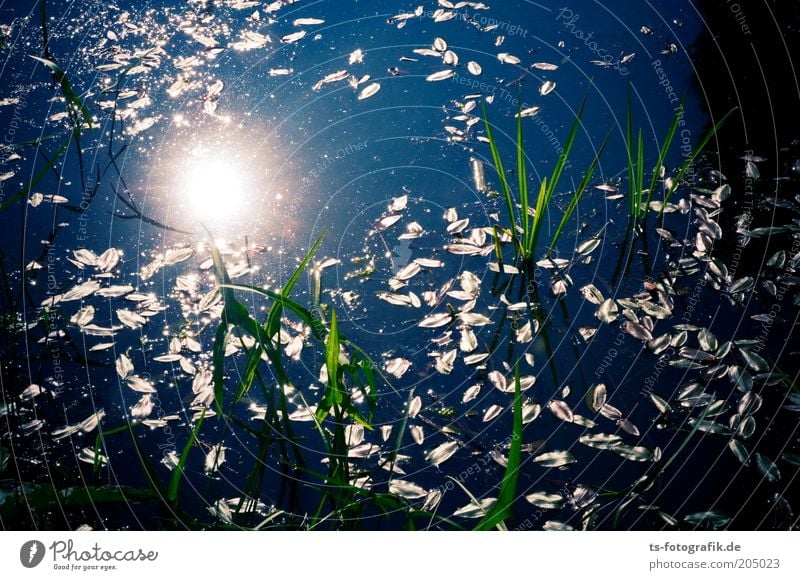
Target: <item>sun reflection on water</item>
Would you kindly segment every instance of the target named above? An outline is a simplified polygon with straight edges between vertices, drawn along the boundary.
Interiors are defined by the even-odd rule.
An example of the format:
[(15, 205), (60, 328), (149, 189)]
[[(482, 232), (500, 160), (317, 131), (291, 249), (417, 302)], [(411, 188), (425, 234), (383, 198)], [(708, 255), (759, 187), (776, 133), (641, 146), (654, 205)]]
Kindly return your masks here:
[(254, 193), (249, 183), (247, 172), (234, 160), (222, 158), (211, 159), (200, 156), (196, 156), (182, 171), (180, 182), (180, 193), (182, 202), (193, 218), (207, 224), (220, 224), (243, 215), (251, 204)]

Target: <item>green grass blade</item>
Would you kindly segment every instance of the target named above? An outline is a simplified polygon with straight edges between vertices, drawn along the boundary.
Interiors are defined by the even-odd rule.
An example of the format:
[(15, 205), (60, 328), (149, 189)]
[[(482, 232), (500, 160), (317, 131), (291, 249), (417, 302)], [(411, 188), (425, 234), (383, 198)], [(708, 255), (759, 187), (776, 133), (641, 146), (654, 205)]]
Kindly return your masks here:
[(341, 407), (344, 401), (344, 396), (339, 383), (339, 365), (340, 343), (338, 331), (338, 323), (335, 309), (332, 308), (330, 326), (327, 339), (325, 342), (325, 363), (328, 376), (328, 380), (322, 400), (319, 404), (316, 414), (319, 421), (323, 421), (331, 408), (338, 409)]
[(501, 483), (499, 494), (496, 502), (478, 523), (476, 530), (489, 530), (494, 528), (512, 517), (513, 513), (513, 506), (517, 496), (517, 489), (521, 460), (521, 448), (523, 424), (522, 419), (521, 388), (519, 362), (515, 366), (515, 389), (513, 409), (513, 429), (507, 467)]
[(631, 90), (629, 85), (627, 100), (627, 114), (626, 137), (626, 144), (628, 167), (629, 206), (629, 211), (631, 218), (635, 219), (639, 216), (636, 210), (636, 198), (635, 167), (633, 159), (632, 109), (631, 100)]
[(562, 217), (550, 244), (548, 255), (555, 247), (558, 239), (580, 200), (587, 187), (590, 180), (595, 171), (601, 156), (611, 136), (611, 131), (608, 132), (590, 165), (584, 173), (583, 177), (564, 213)]
[(75, 92), (70, 83), (65, 72), (53, 61), (48, 59), (29, 55), (32, 58), (44, 64), (49, 69), (60, 86), (66, 100), (74, 106), (81, 114), (84, 120), (91, 130), (93, 128), (92, 119), (87, 109), (81, 99)]
[(204, 421), (205, 415), (205, 408), (191, 433), (189, 438), (183, 448), (178, 464), (173, 471), (168, 490), (167, 496), (169, 501), (173, 503), (177, 502), (180, 484), (188, 458), (189, 453), (195, 441)]
[(221, 287), (236, 290), (252, 292), (266, 297), (276, 301), (280, 300), (285, 308), (297, 316), (306, 324), (311, 328), (313, 336), (318, 340), (323, 341), (328, 332), (320, 320), (316, 317), (306, 308), (295, 301), (281, 295), (277, 292), (251, 285), (237, 284), (222, 284)]
[(588, 91), (581, 104), (568, 136), (567, 140), (551, 175), (547, 189), (547, 202), (551, 199), (567, 161), (577, 135), (581, 123), (581, 119), (588, 97)]
[(528, 187), (527, 171), (525, 160), (522, 118), (521, 113), (521, 103), (517, 115), (517, 140), (516, 144), (517, 154), (517, 163), (518, 189), (520, 197), (521, 209), (521, 221), (524, 239), (523, 244), (525, 249), (523, 253), (527, 255), (530, 251), (529, 247), (531, 239), (531, 233), (529, 225), (530, 219), (529, 210)]
[(674, 180), (672, 185), (665, 193), (664, 201), (660, 213), (662, 215), (668, 201), (672, 194), (679, 185), (688, 168), (693, 164), (696, 159), (708, 143), (716, 134), (727, 120), (738, 108), (733, 108), (725, 114), (721, 120), (716, 124), (706, 133), (692, 153), (682, 165)]
[(61, 146), (52, 159), (48, 160), (46, 164), (34, 177), (24, 189), (10, 196), (0, 203), (0, 213), (12, 205), (25, 198), (42, 178), (52, 169), (55, 167), (55, 162), (68, 148), (72, 138), (70, 137)]
[(541, 183), (537, 199), (532, 229), (532, 239), (530, 243), (530, 252), (525, 256), (532, 259), (538, 239), (539, 235), (544, 219), (544, 217), (549, 200), (547, 192), (548, 188), (548, 181), (547, 177), (544, 177)]
[(516, 230), (516, 223), (514, 207), (514, 201), (508, 183), (497, 145), (493, 135), (484, 104), (482, 104), (483, 118), (493, 160), (494, 167), (499, 179), (506, 204), (510, 223), (510, 229), (515, 240), (517, 239)]
[(280, 298), (275, 303), (270, 310), (266, 327), (268, 337), (271, 338), (278, 332), (283, 309), (283, 299), (289, 296), (300, 276), (306, 269), (312, 257), (321, 243), (326, 233), (327, 232), (323, 231), (312, 246), (296, 269), (279, 294)]
[(641, 206), (643, 197), (644, 167), (644, 146), (642, 129), (640, 128), (638, 132), (637, 145), (637, 161), (636, 168), (637, 172), (636, 181), (636, 215), (640, 216), (644, 213), (645, 216), (648, 209), (642, 210)]
[(650, 185), (648, 189), (648, 195), (645, 204), (648, 208), (661, 170), (680, 122), (683, 117), (684, 111), (685, 96), (679, 106), (674, 117), (671, 125), (669, 128), (659, 152), (659, 156), (651, 178)]

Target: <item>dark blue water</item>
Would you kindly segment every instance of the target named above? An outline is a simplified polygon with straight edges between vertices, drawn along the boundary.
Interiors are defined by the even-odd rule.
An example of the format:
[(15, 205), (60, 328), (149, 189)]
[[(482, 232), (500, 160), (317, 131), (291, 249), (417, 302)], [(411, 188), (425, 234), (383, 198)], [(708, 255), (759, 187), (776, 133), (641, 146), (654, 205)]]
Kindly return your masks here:
[[(631, 297), (669, 270), (666, 245), (650, 228), (634, 242), (628, 235), (627, 202), (594, 188), (588, 190), (552, 256), (570, 259), (576, 245), (598, 234), (603, 242), (590, 261), (571, 269), (572, 287), (562, 299), (551, 294), (551, 274), (541, 266), (515, 278), (487, 271), (487, 258), (449, 254), (444, 213), (452, 207), (475, 228), (506, 221), (485, 136), (480, 105), (464, 113), (469, 94), (493, 97), (486, 110), (507, 169), (515, 168), (516, 111), (541, 106), (538, 116), (523, 119), (530, 189), (551, 173), (584, 98), (579, 134), (543, 229), (549, 241), (574, 189), (607, 133), (611, 139), (591, 185), (607, 183), (626, 191), (625, 115), (629, 97), (636, 127), (642, 127), (649, 165), (682, 99), (686, 111), (666, 166), (673, 169), (708, 128), (705, 85), (714, 80), (699, 74), (687, 52), (704, 30), (701, 14), (691, 2), (573, 2), (567, 7), (529, 2), (495, 2), (489, 11), (464, 6), (451, 21), (435, 23), (433, 3), (408, 21), (392, 18), (417, 6), (393, 2), (297, 2), (271, 14), (264, 3), (243, 7), (129, 3), (47, 4), (49, 42), (45, 53), (38, 7), (4, 5), (3, 97), (17, 100), (0, 107), (0, 125), (22, 159), (4, 162), (3, 200), (22, 189), (41, 171), (32, 192), (65, 196), (67, 203), (15, 204), (3, 210), (4, 313), (24, 324), (39, 323), (25, 332), (4, 332), (4, 406), (31, 382), (49, 391), (8, 415), (9, 444), (19, 455), (13, 479), (57, 488), (90, 485), (148, 487), (149, 472), (166, 485), (171, 474), (160, 462), (165, 452), (181, 452), (197, 418), (191, 376), (177, 364), (152, 361), (169, 349), (170, 338), (197, 337), (201, 352), (182, 351), (198, 367), (208, 366), (217, 319), (181, 310), (187, 294), (174, 290), (178, 275), (197, 281), (198, 295), (214, 289), (203, 226), (224, 249), (227, 268), (254, 266), (235, 282), (279, 289), (318, 236), (325, 234), (314, 260), (335, 259), (320, 275), (321, 303), (338, 311), (341, 331), (379, 363), (399, 356), (412, 362), (408, 373), (379, 383), (374, 428), (364, 439), (390, 453), (394, 435), (384, 443), (379, 427), (400, 428), (408, 392), (421, 396), (424, 411), (408, 424), (425, 429), (425, 442), (417, 446), (407, 432), (399, 452), (408, 456), (401, 479), (445, 492), (436, 513), (448, 517), (471, 500), (452, 477), (478, 498), (495, 497), (504, 469), (492, 456), (507, 454), (512, 396), (493, 388), (486, 375), (531, 354), (536, 385), (525, 394), (542, 403), (563, 398), (602, 433), (620, 430), (587, 406), (583, 396), (597, 383), (606, 383), (613, 403), (641, 432), (624, 440), (672, 456), (689, 432), (684, 410), (664, 420), (649, 401), (651, 391), (669, 400), (691, 377), (662, 363), (616, 325), (601, 325), (577, 289), (591, 282), (607, 297)], [(547, 513), (520, 498), (513, 526), (538, 530), (549, 520), (587, 527), (613, 528), (616, 494), (655, 468), (577, 443), (586, 426), (562, 422), (546, 409), (522, 434), (526, 450), (518, 495), (541, 491), (572, 497), (582, 485), (601, 492), (595, 515), (579, 502)], [(207, 419), (198, 437), (205, 453), (219, 442), (226, 447), (226, 462), (214, 476), (203, 474), (203, 453), (195, 449), (187, 465), (179, 517), (155, 506), (49, 507), (40, 514), (5, 526), (144, 528), (211, 524), (210, 503), (240, 496), (257, 453), (252, 431), (261, 429), (246, 407), (268, 403), (256, 389), (231, 413), (234, 420)], [(119, 331), (109, 350), (88, 350), (109, 337), (86, 336), (68, 322), (80, 303), (66, 303), (51, 319), (42, 315), (41, 302), (91, 276), (67, 261), (78, 248), (123, 251), (112, 281), (157, 298), (162, 306), (141, 329)], [(400, 269), (419, 258), (442, 260), (442, 268), (424, 268), (403, 291), (422, 296), (471, 271), (482, 285), (474, 309), (492, 322), (475, 330), (479, 351), (491, 354), (481, 370), (458, 361), (450, 373), (437, 372), (432, 354), (458, 347), (431, 344), (443, 329), (419, 329), (420, 319), (444, 307), (403, 308), (389, 305), (377, 295)], [(726, 499), (727, 483), (741, 466), (725, 448), (727, 438), (700, 433), (621, 526), (658, 529), (666, 524), (653, 507), (677, 518), (714, 508), (736, 516), (739, 498)], [(267, 456), (259, 500), (290, 515), (277, 521), (292, 527), (317, 509), (324, 451), (312, 422), (293, 423), (308, 472), (281, 469), (275, 451)], [(138, 448), (127, 433), (108, 435), (102, 447), (110, 462), (97, 473), (74, 454), (95, 444), (96, 430), (53, 441), (50, 433), (103, 408), (105, 431), (131, 422), (131, 408), (140, 397), (119, 380), (113, 361), (125, 352), (159, 394), (150, 418), (166, 418), (170, 428), (135, 426)], [(742, 312), (705, 287), (699, 308), (687, 304), (701, 277), (677, 282), (675, 319), (719, 333), (720, 341), (759, 334), (754, 323), (741, 327)], [(70, 120), (51, 117), (65, 110), (63, 90), (31, 53), (57, 61), (93, 118), (93, 128), (70, 140)], [(303, 356), (286, 364), (293, 382), (310, 402), (319, 398), (324, 354), (307, 340)], [(515, 316), (502, 307), (501, 295), (509, 302), (533, 302), (542, 329), (528, 345), (514, 344)], [(140, 273), (155, 257), (174, 247), (195, 247), (195, 256), (145, 278)], [(124, 299), (91, 297), (96, 325), (118, 325), (115, 309), (135, 307)], [(367, 528), (402, 528), (407, 516), (365, 507), (358, 524)], [(529, 459), (537, 452), (569, 449), (577, 461), (563, 470), (540, 468)], [(354, 464), (353, 476), (370, 474), (374, 490), (385, 493), (391, 474), (377, 466), (377, 455)], [(425, 462), (423, 453), (456, 437), (460, 451), (437, 468)], [(412, 51), (430, 47), (438, 36), (460, 58), (457, 67)], [(402, 219), (385, 229), (375, 226), (399, 197), (408, 196)], [(313, 303), (314, 279), (304, 274), (292, 296), (304, 305)], [(693, 183), (714, 189), (712, 158), (699, 164)], [(670, 215), (663, 226), (686, 236), (692, 215)], [(231, 396), (245, 360), (239, 355), (226, 364)], [(364, 81), (353, 89), (345, 79), (313, 86), (337, 70)], [(482, 162), (487, 188), (482, 190), (472, 177), (472, 159)], [(427, 233), (417, 239), (398, 239), (413, 221)], [(45, 421), (42, 429), (23, 436), (20, 426), (35, 418)], [(484, 385), (478, 398), (462, 404), (463, 391), (475, 384)], [(247, 50), (236, 42), (264, 42), (246, 30), (271, 37), (269, 43)], [(481, 419), (492, 404), (506, 411), (494, 422)], [(426, 76), (449, 68), (453, 78), (429, 83)], [(239, 299), (256, 310), (266, 303), (242, 292)], [(300, 29), (309, 32), (296, 43), (279, 39)], [(374, 96), (357, 98), (371, 82), (381, 84)], [(325, 23), (294, 26), (296, 18), (318, 18)], [(519, 65), (500, 62), (498, 52), (517, 56)], [(740, 527), (759, 526), (758, 516), (747, 515)], [(467, 61), (480, 63), (480, 76), (468, 73)], [(546, 80), (557, 83), (551, 94), (539, 94)], [(589, 341), (578, 330), (586, 326), (598, 329)], [(533, 63), (557, 64), (557, 71), (534, 68)], [(773, 331), (769, 348), (781, 344), (780, 332)], [(266, 384), (274, 390), (276, 380), (265, 368)], [(364, 62), (347, 62), (359, 48)], [(33, 259), (43, 268), (22, 272)], [(764, 405), (777, 413), (778, 399)], [(716, 396), (729, 397), (728, 384)], [(357, 275), (368, 264), (373, 274)]]

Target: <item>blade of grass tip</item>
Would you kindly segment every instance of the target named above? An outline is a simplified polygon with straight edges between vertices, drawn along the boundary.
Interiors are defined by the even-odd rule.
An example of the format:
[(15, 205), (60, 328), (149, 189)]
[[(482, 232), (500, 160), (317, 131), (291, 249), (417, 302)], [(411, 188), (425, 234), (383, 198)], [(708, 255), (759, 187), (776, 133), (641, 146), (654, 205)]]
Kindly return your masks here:
[(451, 480), (463, 490), (473, 504), (480, 509), (484, 516), (489, 512), (481, 507), (480, 501), (478, 499), (460, 480), (454, 477), (448, 475), (447, 477)]
[(533, 229), (531, 242), (525, 257), (530, 260), (533, 257), (541, 228), (544, 220), (544, 216), (548, 202), (547, 194), (548, 186), (548, 180), (546, 176), (543, 179), (538, 193), (532, 228)]
[(24, 189), (10, 196), (6, 199), (0, 202), (0, 213), (12, 205), (25, 198), (36, 185), (50, 170), (54, 168), (56, 160), (66, 151), (73, 139), (70, 136), (62, 145), (51, 159), (47, 161), (45, 166), (39, 171)]
[(200, 224), (210, 238), (209, 247), (214, 265), (215, 275), (223, 300), (224, 305), (219, 324), (212, 349), (213, 372), (215, 399), (215, 404), (218, 416), (222, 421), (223, 415), (224, 381), (224, 359), (227, 339), (232, 327), (241, 324), (245, 324), (250, 318), (246, 307), (236, 300), (233, 290), (230, 286), (230, 279), (226, 270), (219, 251), (210, 232), (205, 225)]
[(313, 315), (307, 308), (292, 300), (273, 291), (255, 286), (240, 284), (224, 284), (220, 287), (236, 290), (253, 292), (261, 295), (276, 301), (280, 299), (284, 307), (300, 318), (306, 324), (311, 328), (314, 337), (323, 343), (327, 332), (320, 320)]
[[(389, 473), (394, 474), (394, 467), (396, 459), (402, 446), (402, 441), (407, 428), (408, 418), (408, 412), (404, 413), (398, 429), (395, 435), (395, 439), (389, 458), (390, 464)], [(408, 395), (406, 405), (406, 412), (409, 408), (414, 397), (414, 388), (412, 387)]]
[(81, 114), (84, 120), (91, 130), (93, 128), (92, 120), (88, 111), (83, 102), (75, 92), (64, 71), (52, 60), (45, 58), (37, 57), (33, 55), (28, 55), (32, 58), (44, 64), (49, 69), (60, 86), (67, 102), (75, 106)]
[(629, 83), (627, 98), (627, 113), (626, 136), (626, 147), (628, 166), (629, 209), (630, 218), (636, 219), (639, 215), (636, 213), (635, 168), (633, 160), (632, 106), (631, 99), (631, 88)]
[(652, 196), (663, 165), (680, 122), (683, 117), (686, 97), (684, 96), (676, 111), (675, 115), (666, 135), (659, 152), (659, 156), (651, 177), (650, 184), (646, 201), (644, 206), (649, 207)]
[(644, 146), (642, 129), (640, 128), (638, 132), (637, 145), (637, 168), (636, 187), (637, 196), (636, 205), (636, 216), (647, 215), (647, 208), (642, 209), (641, 205), (643, 197), (644, 167)]
[(716, 124), (706, 133), (690, 156), (684, 163), (677, 174), (671, 187), (667, 190), (662, 207), (659, 215), (662, 216), (667, 203), (674, 190), (678, 187), (683, 177), (688, 169), (694, 162), (701, 152), (731, 115), (739, 108), (735, 107), (725, 114), (721, 120)]
[(482, 103), (482, 108), (483, 118), (495, 169), (499, 179), (506, 203), (512, 236), (517, 241), (516, 232), (516, 222), (514, 208), (514, 203), (497, 145), (494, 138), (484, 103)]
[(40, 9), (40, 17), (42, 34), (43, 44), (43, 54), (45, 58), (50, 58), (49, 45), (49, 39), (47, 23), (46, 8), (46, 0), (41, 0)]
[(320, 245), (327, 231), (323, 231), (316, 240), (290, 278), (283, 287), (279, 295), (280, 297), (270, 310), (266, 327), (268, 337), (271, 338), (278, 332), (283, 309), (283, 298), (288, 298), (291, 292), (302, 273), (305, 271), (312, 257)]
[(604, 139), (593, 160), (585, 172), (583, 177), (570, 202), (563, 214), (549, 247), (548, 256), (555, 247), (557, 241), (567, 222), (576, 208), (582, 196), (585, 191), (592, 176), (595, 171), (603, 152), (606, 147), (611, 135), (611, 131), (609, 131)]
[(200, 417), (184, 447), (181, 454), (178, 465), (174, 468), (168, 489), (168, 500), (174, 504), (177, 500), (180, 484), (188, 458), (189, 453), (195, 441), (204, 421), (206, 411), (204, 408)]
[(513, 506), (517, 497), (517, 489), (521, 460), (521, 446), (523, 425), (522, 420), (521, 388), (519, 362), (515, 366), (515, 389), (513, 409), (513, 425), (511, 443), (506, 470), (501, 483), (498, 499), (477, 525), (476, 530), (490, 530), (509, 519), (513, 516)]
[(332, 407), (336, 409), (344, 402), (344, 396), (340, 390), (339, 381), (339, 363), (340, 345), (338, 331), (338, 323), (335, 309), (332, 308), (330, 326), (327, 339), (325, 342), (325, 363), (328, 376), (328, 380), (322, 400), (319, 404), (316, 413), (320, 422), (324, 421), (325, 418)]
[(566, 142), (551, 175), (547, 191), (547, 202), (551, 199), (567, 161), (580, 127), (582, 117), (588, 97), (588, 92), (584, 97), (572, 126)]
[(517, 140), (516, 144), (517, 154), (517, 163), (518, 189), (520, 197), (521, 209), (521, 221), (524, 241), (524, 245), (527, 249), (531, 235), (529, 224), (530, 218), (529, 213), (528, 184), (525, 159), (522, 118), (521, 111), (521, 100), (517, 115)]

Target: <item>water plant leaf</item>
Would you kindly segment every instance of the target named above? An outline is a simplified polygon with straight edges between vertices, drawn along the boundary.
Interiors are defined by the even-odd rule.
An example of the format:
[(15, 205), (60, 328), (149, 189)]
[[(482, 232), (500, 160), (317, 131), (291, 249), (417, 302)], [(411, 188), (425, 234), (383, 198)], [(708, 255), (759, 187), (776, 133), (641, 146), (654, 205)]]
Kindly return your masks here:
[(513, 506), (517, 496), (517, 488), (521, 459), (521, 453), (522, 431), (523, 427), (522, 418), (521, 388), (519, 362), (515, 366), (515, 375), (514, 379), (515, 385), (513, 411), (513, 424), (509, 454), (505, 473), (502, 480), (497, 500), (476, 526), (476, 530), (488, 530), (494, 528), (513, 516)]

